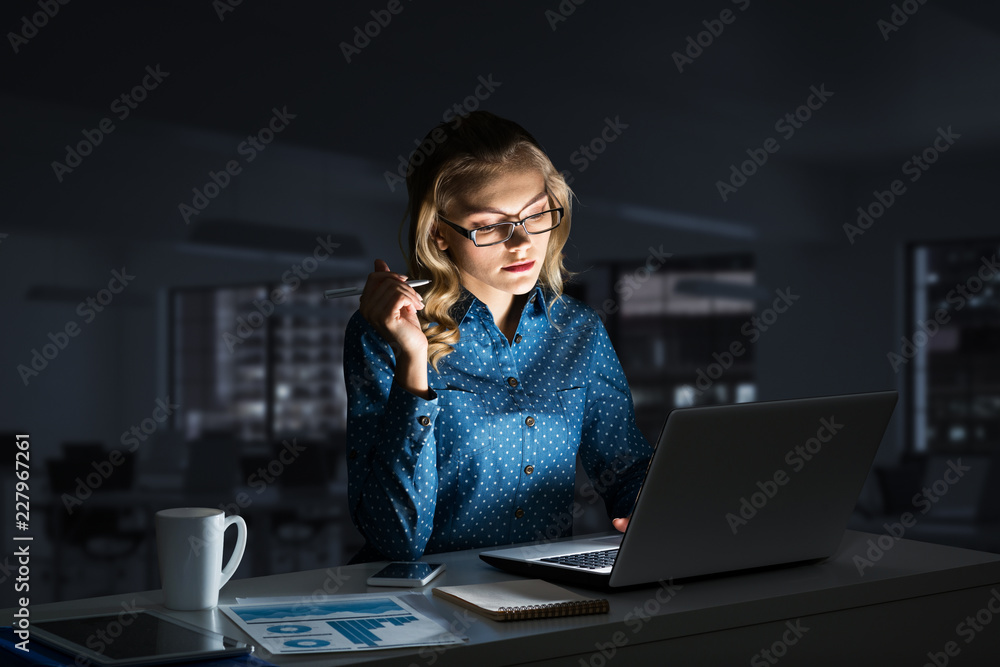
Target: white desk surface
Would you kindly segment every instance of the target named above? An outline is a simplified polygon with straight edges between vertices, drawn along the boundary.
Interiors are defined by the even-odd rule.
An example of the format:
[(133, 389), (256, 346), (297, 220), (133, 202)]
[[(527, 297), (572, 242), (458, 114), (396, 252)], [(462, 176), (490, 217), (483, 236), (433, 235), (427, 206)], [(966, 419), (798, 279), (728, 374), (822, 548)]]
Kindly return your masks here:
[[(274, 663), (305, 666), (354, 664), (387, 665), (493, 665), (525, 663), (603, 665), (610, 649), (602, 656), (598, 647), (617, 645), (620, 662), (635, 665), (621, 655), (646, 645), (646, 656), (663, 642), (683, 642), (693, 637), (737, 637), (754, 627), (763, 639), (747, 646), (768, 646), (791, 618), (836, 616), (842, 624), (845, 610), (880, 610), (886, 624), (905, 610), (930, 609), (917, 620), (941, 627), (941, 637), (948, 640), (965, 609), (975, 616), (974, 602), (1000, 583), (1000, 555), (905, 540), (898, 541), (860, 576), (853, 556), (867, 557), (868, 541), (878, 535), (847, 531), (835, 557), (821, 563), (682, 582), (671, 598), (660, 585), (614, 593), (599, 592), (566, 586), (581, 593), (611, 600), (610, 614), (502, 623), (490, 620), (430, 595), (431, 586), (500, 581), (515, 578), (480, 561), (477, 550), (433, 555), (425, 559), (447, 562), (448, 571), (422, 590), (444, 618), (464, 626), (470, 643), (459, 648), (388, 650), (278, 657), (259, 652), (259, 656)], [(365, 579), (382, 564), (372, 563), (230, 581), (220, 595), (220, 604), (235, 604), (235, 598), (333, 593), (344, 594), (403, 590), (368, 586)], [(69, 614), (120, 611), (123, 603), (163, 610), (160, 590), (32, 606), (34, 620)], [(238, 637), (244, 636), (220, 611), (203, 612), (166, 612)], [(994, 647), (1000, 645), (1000, 613), (995, 627), (981, 632)], [(960, 602), (948, 597), (956, 591), (968, 591), (970, 597)], [(935, 650), (939, 640), (925, 633), (927, 651)], [(4, 624), (10, 624), (12, 609), (3, 610)], [(921, 630), (904, 624), (896, 633)], [(940, 623), (924, 617), (939, 613), (943, 616)], [(884, 636), (888, 642), (894, 632), (887, 626)], [(754, 654), (750, 651), (739, 663), (746, 664)], [(986, 649), (987, 639), (978, 640), (980, 648)], [(645, 607), (648, 616), (635, 613)], [(789, 659), (782, 664), (801, 664)]]

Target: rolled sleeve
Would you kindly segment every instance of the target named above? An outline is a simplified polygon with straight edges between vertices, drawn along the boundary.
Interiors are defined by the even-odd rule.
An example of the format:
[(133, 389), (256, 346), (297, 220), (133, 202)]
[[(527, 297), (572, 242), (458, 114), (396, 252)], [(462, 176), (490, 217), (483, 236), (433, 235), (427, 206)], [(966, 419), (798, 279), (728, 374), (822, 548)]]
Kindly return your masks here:
[(428, 443), (434, 444), (434, 427), (440, 410), (437, 399), (437, 394), (432, 391), (432, 397), (427, 399), (417, 396), (393, 382), (386, 401), (382, 423), (382, 432), (376, 444), (381, 455), (394, 455), (399, 451), (399, 442), (411, 453), (415, 454)]
[(440, 410), (436, 395), (426, 399), (416, 396), (394, 382), (394, 357), (390, 348), (359, 314), (355, 314), (348, 325), (345, 337), (345, 376), (348, 398), (347, 440), (348, 444), (348, 498), (352, 520), (371, 546), (387, 558), (409, 560), (422, 556), (432, 531), (438, 485), (435, 440), (435, 424)]

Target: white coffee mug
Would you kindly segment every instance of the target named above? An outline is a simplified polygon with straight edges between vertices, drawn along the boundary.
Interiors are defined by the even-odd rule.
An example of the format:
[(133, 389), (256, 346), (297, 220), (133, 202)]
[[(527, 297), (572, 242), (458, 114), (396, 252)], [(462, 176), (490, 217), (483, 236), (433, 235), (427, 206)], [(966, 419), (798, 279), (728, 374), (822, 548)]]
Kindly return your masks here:
[[(158, 511), (155, 518), (160, 573), (166, 607), (175, 610), (199, 610), (217, 607), (219, 590), (228, 582), (239, 565), (246, 547), (247, 529), (245, 521), (238, 515), (226, 517), (222, 509), (202, 508), (175, 508)], [(233, 553), (224, 568), (222, 564), (224, 531), (231, 525), (237, 525), (237, 540)]]

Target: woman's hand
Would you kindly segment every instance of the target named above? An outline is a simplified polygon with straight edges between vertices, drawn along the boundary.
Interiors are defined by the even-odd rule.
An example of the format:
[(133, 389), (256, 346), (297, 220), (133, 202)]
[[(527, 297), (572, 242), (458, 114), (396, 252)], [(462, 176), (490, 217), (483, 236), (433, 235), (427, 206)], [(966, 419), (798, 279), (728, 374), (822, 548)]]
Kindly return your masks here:
[(360, 313), (390, 345), (396, 357), (396, 381), (412, 393), (426, 398), (429, 394), (427, 379), (427, 341), (416, 313), (424, 307), (422, 298), (413, 288), (406, 284), (407, 276), (391, 272), (386, 262), (376, 259), (373, 272), (369, 274), (360, 301)]
[(617, 518), (613, 519), (613, 524), (615, 528), (619, 531), (623, 533), (626, 531), (629, 521), (629, 517), (625, 518)]

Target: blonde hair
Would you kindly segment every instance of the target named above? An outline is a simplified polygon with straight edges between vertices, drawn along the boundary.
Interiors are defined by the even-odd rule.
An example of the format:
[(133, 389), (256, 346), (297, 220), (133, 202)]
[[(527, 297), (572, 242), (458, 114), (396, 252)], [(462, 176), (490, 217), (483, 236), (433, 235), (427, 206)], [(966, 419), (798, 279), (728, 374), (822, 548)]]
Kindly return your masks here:
[[(464, 117), (457, 117), (451, 124), (443, 123), (429, 132), (420, 148), (411, 155), (407, 176), (408, 203), (404, 223), (409, 220), (408, 244), (405, 250), (409, 278), (429, 278), (432, 282), (423, 294), (425, 307), (418, 313), (428, 342), (428, 360), (436, 371), (439, 360), (452, 352), (459, 339), (458, 324), (451, 311), (461, 295), (459, 270), (447, 252), (439, 249), (431, 235), (438, 217), (459, 194), (468, 193), (490, 180), (509, 173), (537, 169), (543, 176), (548, 193), (565, 209), (561, 225), (551, 232), (539, 279), (544, 289), (553, 296), (547, 308), (562, 296), (563, 282), (568, 274), (563, 263), (563, 250), (571, 228), (571, 204), (572, 192), (562, 176), (534, 138), (518, 124), (484, 111), (475, 111)], [(424, 146), (432, 147), (425, 153)]]

